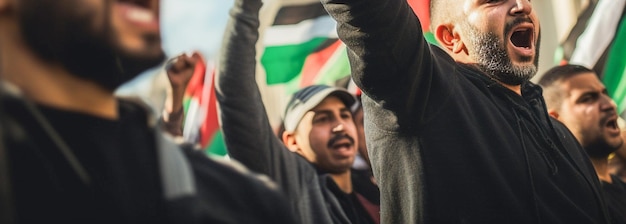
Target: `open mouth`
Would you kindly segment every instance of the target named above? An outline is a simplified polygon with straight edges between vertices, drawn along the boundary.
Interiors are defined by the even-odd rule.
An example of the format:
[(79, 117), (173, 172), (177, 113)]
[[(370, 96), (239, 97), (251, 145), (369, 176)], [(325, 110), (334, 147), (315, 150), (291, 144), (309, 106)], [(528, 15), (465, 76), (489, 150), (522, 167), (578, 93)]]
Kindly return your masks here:
[(617, 120), (618, 119), (609, 119), (605, 126), (610, 129), (615, 130), (619, 130), (619, 126)]
[(129, 22), (133, 24), (138, 28), (140, 28), (143, 30), (148, 30), (156, 32), (158, 30), (159, 24), (158, 2), (153, 0), (117, 0), (116, 3), (117, 8), (124, 19)]
[(516, 47), (522, 48), (529, 49), (532, 47), (533, 34), (533, 30), (529, 28), (519, 28), (512, 33), (510, 39), (512, 44)]
[(332, 149), (348, 148), (353, 145), (349, 142), (351, 141), (346, 140), (344, 141), (339, 141), (331, 146)]
[(356, 151), (353, 147), (354, 145), (348, 140), (343, 140), (339, 141), (335, 142), (337, 143), (332, 144), (330, 148), (332, 151), (333, 156), (337, 158), (346, 158), (354, 156)]

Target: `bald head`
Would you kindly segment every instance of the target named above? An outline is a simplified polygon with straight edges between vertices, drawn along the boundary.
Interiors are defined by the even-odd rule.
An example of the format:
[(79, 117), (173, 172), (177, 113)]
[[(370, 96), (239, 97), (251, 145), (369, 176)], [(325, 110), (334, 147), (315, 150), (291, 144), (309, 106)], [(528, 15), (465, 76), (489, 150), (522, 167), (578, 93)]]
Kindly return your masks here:
[(459, 5), (457, 1), (449, 0), (430, 0), (430, 30), (435, 31), (437, 26), (442, 24), (455, 22), (455, 19), (459, 16), (455, 13), (456, 7), (453, 6)]
[(521, 95), (519, 87), (533, 77), (537, 70), (539, 51), (539, 22), (529, 0), (511, 0), (489, 1), (465, 0), (430, 0), (431, 22), (430, 27), (441, 48), (445, 50), (456, 62), (473, 65), (495, 80), (510, 87), (514, 91)]

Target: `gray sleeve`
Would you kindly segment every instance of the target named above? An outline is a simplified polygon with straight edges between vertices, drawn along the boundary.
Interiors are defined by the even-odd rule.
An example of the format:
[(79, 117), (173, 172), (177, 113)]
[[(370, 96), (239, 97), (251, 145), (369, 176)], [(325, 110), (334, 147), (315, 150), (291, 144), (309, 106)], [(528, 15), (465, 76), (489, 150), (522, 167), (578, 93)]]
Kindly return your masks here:
[(223, 40), (223, 47), (221, 52), (216, 83), (216, 94), (220, 109), (220, 119), (226, 145), (230, 156), (240, 162), (253, 171), (267, 175), (275, 181), (290, 194), (298, 194), (297, 189), (301, 189), (298, 177), (299, 168), (297, 154), (288, 151), (282, 142), (274, 133), (267, 116), (255, 78), (256, 54), (255, 45), (259, 35), (258, 30), (259, 24), (258, 13), (262, 4), (260, 0), (236, 0), (234, 6), (230, 12), (231, 16)]
[[(444, 82), (437, 82), (437, 74), (442, 73), (441, 68), (448, 65), (440, 65), (439, 59), (447, 59), (442, 61), (452, 62), (451, 58), (444, 53), (436, 56), (432, 53), (436, 51), (443, 52), (435, 46), (429, 45), (423, 36), (420, 22), (405, 0), (321, 0), (326, 9), (338, 23), (338, 33), (340, 38), (348, 47), (348, 53), (352, 70), (352, 76), (356, 83), (365, 94), (386, 110), (392, 111), (398, 120), (398, 124), (412, 124), (416, 121), (423, 122), (427, 106), (433, 103), (432, 91), (440, 91), (439, 84), (448, 85)], [(396, 125), (385, 129), (391, 129), (402, 128)]]

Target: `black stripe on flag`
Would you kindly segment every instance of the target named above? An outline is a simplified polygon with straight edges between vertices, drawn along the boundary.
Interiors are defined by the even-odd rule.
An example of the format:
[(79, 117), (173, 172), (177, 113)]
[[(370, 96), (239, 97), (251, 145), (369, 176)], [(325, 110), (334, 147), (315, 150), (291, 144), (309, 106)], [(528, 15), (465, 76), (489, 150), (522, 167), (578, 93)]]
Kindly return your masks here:
[(569, 61), (576, 47), (577, 40), (587, 27), (588, 22), (592, 15), (596, 7), (598, 0), (591, 0), (587, 8), (578, 16), (576, 24), (573, 27), (565, 40), (561, 45), (563, 49), (563, 56), (566, 61)]
[(323, 7), (321, 3), (317, 2), (316, 3), (294, 6), (286, 6), (281, 8), (276, 15), (273, 25), (287, 25), (296, 24), (306, 20), (318, 18), (319, 17), (329, 15)]

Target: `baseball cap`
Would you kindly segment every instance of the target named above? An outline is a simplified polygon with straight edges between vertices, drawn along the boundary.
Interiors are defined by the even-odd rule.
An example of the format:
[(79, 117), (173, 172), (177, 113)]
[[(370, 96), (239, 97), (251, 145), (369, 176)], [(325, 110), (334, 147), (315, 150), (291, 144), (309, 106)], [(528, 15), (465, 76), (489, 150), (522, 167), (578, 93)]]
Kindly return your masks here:
[(283, 122), (284, 122), (285, 131), (292, 132), (294, 131), (305, 114), (316, 106), (329, 96), (336, 96), (350, 109), (356, 100), (353, 95), (344, 89), (325, 85), (313, 85), (304, 88), (294, 93), (285, 110)]

